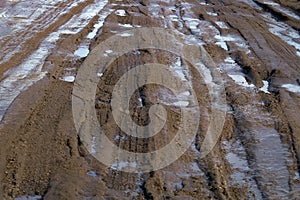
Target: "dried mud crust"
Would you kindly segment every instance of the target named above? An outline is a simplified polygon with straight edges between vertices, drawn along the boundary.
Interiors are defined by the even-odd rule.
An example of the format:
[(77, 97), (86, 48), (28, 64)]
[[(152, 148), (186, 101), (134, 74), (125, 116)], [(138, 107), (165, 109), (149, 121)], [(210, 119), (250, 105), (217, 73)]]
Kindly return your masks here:
[[(55, 47), (45, 61), (43, 68), (48, 71), (46, 77), (36, 83), (17, 97), (8, 110), (0, 126), (0, 199), (11, 199), (25, 195), (40, 195), (45, 199), (297, 199), (300, 195), (299, 163), (300, 159), (300, 100), (299, 93), (291, 92), (281, 87), (288, 82), (298, 86), (300, 76), (299, 59), (294, 48), (269, 31), (268, 23), (261, 14), (267, 13), (273, 16), (279, 14), (260, 4), (251, 5), (238, 1), (221, 0), (199, 1), (110, 1), (105, 9), (124, 9), (127, 16), (118, 16), (113, 12), (106, 18), (103, 26), (91, 42), (90, 50), (115, 33), (124, 30), (117, 24), (130, 24), (146, 27), (167, 27), (204, 41), (204, 47), (220, 69), (225, 85), (228, 110), (222, 135), (212, 152), (203, 159), (199, 158), (199, 151), (208, 126), (210, 109), (205, 84), (190, 69), (191, 81), (201, 108), (201, 120), (195, 142), (183, 156), (166, 168), (148, 173), (132, 174), (109, 168), (92, 157), (82, 144), (76, 132), (72, 116), (72, 94), (73, 84), (61, 80), (68, 68), (78, 69), (84, 60), (70, 56), (93, 28), (98, 19), (94, 17), (83, 30), (73, 35), (62, 35)], [(125, 149), (136, 152), (152, 151), (166, 145), (177, 129), (176, 124), (179, 117), (178, 108), (169, 106), (167, 128), (153, 138), (141, 140), (127, 136), (116, 126), (111, 115), (110, 99), (113, 86), (116, 82), (130, 67), (150, 62), (172, 65), (175, 57), (166, 52), (143, 49), (118, 58), (103, 75), (98, 84), (95, 107), (99, 121), (111, 141)], [(148, 108), (171, 92), (156, 85), (148, 85), (136, 91), (132, 97), (130, 108), (132, 119), (142, 125), (148, 124)], [(82, 11), (92, 0), (80, 4), (47, 29), (37, 33), (30, 33), (31, 28), (23, 34), (31, 35), (23, 48), (8, 61), (0, 65), (0, 73), (20, 63), (37, 47), (41, 40), (65, 22), (73, 15)], [(231, 72), (222, 67), (223, 61), (229, 57), (239, 66), (238, 71), (245, 76), (249, 84), (253, 84), (254, 89), (238, 85), (229, 76)], [(223, 35), (236, 35), (244, 40), (251, 53), (247, 52), (233, 41), (226, 41), (227, 51), (213, 41), (216, 28)], [(214, 29), (208, 29), (199, 35), (188, 24), (187, 16), (200, 20), (202, 24), (196, 27), (201, 30), (207, 22), (215, 25)], [(298, 3), (291, 1), (279, 1), (279, 3), (292, 9), (295, 13), (299, 12)], [(278, 22), (284, 22), (299, 30), (296, 20), (277, 17)], [(269, 82), (269, 93), (258, 90), (264, 85), (264, 80)], [(216, 25), (216, 21), (223, 21), (229, 29), (223, 29)], [(169, 20), (172, 14), (177, 16), (177, 21)], [(142, 98), (143, 107), (139, 107), (138, 97)], [(1, 45), (5, 46), (7, 41), (1, 40)]]

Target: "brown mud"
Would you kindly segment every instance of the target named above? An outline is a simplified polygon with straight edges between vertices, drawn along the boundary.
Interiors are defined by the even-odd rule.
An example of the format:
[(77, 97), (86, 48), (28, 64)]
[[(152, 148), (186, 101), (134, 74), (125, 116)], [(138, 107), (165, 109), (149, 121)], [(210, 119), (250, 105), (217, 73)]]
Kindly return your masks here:
[[(207, 199), (300, 199), (300, 193), (300, 63), (300, 53), (291, 43), (300, 44), (300, 37), (289, 37), (286, 27), (299, 35), (299, 1), (274, 1), (272, 5), (259, 0), (216, 0), (198, 1), (194, 0), (178, 1), (130, 0), (126, 1), (111, 0), (76, 34), (61, 34), (41, 67), (47, 74), (18, 95), (9, 106), (0, 124), (0, 199), (12, 199), (28, 195), (46, 199)], [(206, 98), (207, 90), (202, 80), (190, 69), (191, 82), (195, 91), (202, 110), (202, 116), (195, 142), (183, 156), (167, 167), (150, 173), (131, 174), (107, 167), (94, 158), (82, 144), (75, 128), (72, 113), (72, 97), (73, 83), (61, 80), (68, 73), (76, 74), (85, 59), (74, 56), (74, 52), (82, 43), (104, 12), (110, 12), (94, 38), (89, 41), (90, 51), (107, 38), (126, 29), (118, 24), (128, 24), (145, 27), (161, 27), (175, 30), (198, 39), (215, 62), (225, 83), (226, 97), (228, 108), (226, 120), (221, 137), (212, 152), (204, 158), (200, 160), (199, 152), (208, 124), (209, 103)], [(110, 103), (113, 86), (121, 76), (132, 67), (150, 62), (172, 65), (177, 59), (167, 52), (144, 49), (124, 55), (114, 62), (101, 78), (98, 85), (95, 108), (106, 135), (117, 145), (130, 151), (139, 152), (153, 151), (167, 144), (177, 130), (176, 123), (180, 116), (176, 106), (168, 106), (168, 121), (165, 129), (154, 137), (142, 140), (128, 136), (120, 130), (112, 118)], [(77, 4), (62, 15), (56, 15), (70, 6), (71, 1), (59, 1), (47, 10), (46, 14), (40, 16), (23, 30), (0, 37), (0, 81), (5, 80), (10, 74), (5, 72), (23, 63), (49, 34), (57, 30), (74, 16), (80, 14), (89, 5), (93, 4), (93, 0), (88, 0)], [(147, 85), (134, 93), (130, 107), (133, 120), (142, 125), (149, 123), (148, 114), (149, 107), (172, 93), (156, 85)], [(29, 6), (26, 0), (18, 2), (0, 2), (0, 8), (14, 9), (18, 5)], [(114, 11), (120, 9), (125, 11), (125, 16), (119, 16)], [(10, 18), (5, 22), (7, 26), (19, 19)], [(233, 80), (238, 77), (244, 77), (246, 84)], [(284, 24), (285, 34), (276, 32)], [(196, 27), (190, 26), (191, 18), (198, 23)], [(268, 91), (260, 89), (268, 82)], [(12, 56), (5, 57), (10, 51), (16, 51)], [(139, 96), (142, 100), (142, 107), (139, 106)]]

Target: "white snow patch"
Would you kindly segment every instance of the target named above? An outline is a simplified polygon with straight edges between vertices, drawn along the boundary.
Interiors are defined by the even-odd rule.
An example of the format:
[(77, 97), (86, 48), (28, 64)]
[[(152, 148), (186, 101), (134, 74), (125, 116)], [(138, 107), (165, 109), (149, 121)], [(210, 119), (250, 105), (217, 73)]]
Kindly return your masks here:
[(79, 47), (74, 53), (74, 55), (80, 57), (80, 58), (84, 58), (88, 56), (89, 52), (90, 52), (88, 47), (84, 46), (85, 47)]
[(227, 36), (215, 35), (214, 38), (220, 41), (235, 41), (238, 39), (234, 36), (228, 35)]
[(198, 29), (197, 28), (200, 22), (200, 20), (191, 18), (184, 17), (186, 18), (182, 18), (185, 20), (185, 23), (187, 26), (188, 27), (192, 30)]
[(229, 29), (229, 28), (224, 22), (220, 21), (217, 21), (215, 22), (220, 28), (225, 29)]
[(218, 14), (214, 12), (209, 12), (207, 11), (206, 13), (211, 16), (218, 16)]
[(97, 77), (99, 77), (99, 78), (103, 76), (103, 73), (99, 72), (97, 73)]
[(178, 16), (176, 15), (169, 15), (169, 17), (171, 20), (172, 21), (178, 22)]
[(189, 105), (189, 101), (175, 101), (177, 102), (173, 102), (172, 105), (180, 107), (187, 107)]
[(227, 63), (229, 63), (234, 64), (235, 62), (231, 57), (227, 57), (224, 61)]
[(75, 80), (75, 76), (70, 75), (66, 75), (68, 76), (65, 76), (62, 78), (59, 79), (66, 82), (73, 83)]
[(143, 102), (141, 97), (139, 95), (138, 100), (138, 104), (139, 102), (138, 107), (143, 107)]
[(300, 180), (300, 176), (298, 170), (297, 172), (296, 170), (295, 175), (293, 179), (296, 180)]
[(274, 6), (279, 6), (279, 4), (274, 2), (266, 1), (264, 1), (263, 4), (270, 5), (274, 5), (272, 6), (276, 5)]
[(126, 16), (126, 11), (125, 10), (119, 9), (120, 10), (116, 10), (115, 13), (116, 15), (121, 16)]
[(111, 50), (107, 50), (106, 49), (105, 53), (109, 54), (114, 52)]
[(227, 42), (221, 41), (220, 42), (216, 42), (216, 45), (220, 46), (221, 48), (227, 51), (228, 51), (228, 47), (226, 43)]
[(134, 26), (130, 24), (123, 24), (119, 23), (118, 25), (126, 28), (133, 28)]
[(235, 81), (235, 83), (239, 85), (245, 87), (249, 87), (251, 88), (256, 87), (252, 84), (249, 84), (246, 80), (244, 76), (240, 75), (229, 75), (230, 78)]
[(130, 33), (120, 33), (122, 34), (118, 34), (123, 37), (129, 37), (134, 35)]
[(270, 94), (269, 90), (268, 92), (269, 82), (267, 81), (263, 81), (263, 85), (264, 83), (263, 88), (262, 86), (259, 90), (264, 92), (268, 94)]
[(181, 99), (185, 99), (190, 97), (191, 93), (190, 91), (186, 91), (184, 92), (183, 92), (177, 95), (177, 98)]
[(87, 37), (89, 39), (93, 39), (96, 35), (100, 28), (102, 28), (103, 25), (105, 20), (110, 13), (109, 11), (106, 11), (102, 13), (99, 17), (97, 24), (94, 25), (94, 27), (93, 31), (88, 34)]
[(289, 84), (284, 84), (281, 86), (291, 92), (296, 93), (300, 93), (300, 86), (299, 85)]

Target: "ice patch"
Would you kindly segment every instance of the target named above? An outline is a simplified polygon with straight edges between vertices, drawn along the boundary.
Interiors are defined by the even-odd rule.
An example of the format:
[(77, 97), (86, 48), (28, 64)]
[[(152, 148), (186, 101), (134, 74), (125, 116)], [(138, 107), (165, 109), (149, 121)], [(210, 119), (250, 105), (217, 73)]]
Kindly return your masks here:
[(256, 87), (252, 84), (249, 84), (246, 80), (244, 76), (240, 75), (229, 75), (230, 78), (235, 81), (235, 83), (239, 85), (245, 87), (249, 87), (251, 88)]
[(125, 10), (123, 10), (119, 9), (121, 10), (116, 10), (115, 13), (116, 15), (121, 16), (126, 16), (126, 14)]
[(299, 85), (289, 84), (283, 84), (282, 87), (286, 89), (290, 92), (296, 93), (300, 93), (300, 86)]
[(66, 82), (73, 83), (75, 80), (75, 76), (70, 75), (66, 75), (68, 76), (65, 76), (62, 78), (59, 79)]
[(79, 47), (74, 53), (75, 56), (79, 56), (77, 57), (83, 58), (87, 57), (90, 51), (89, 51), (88, 47)]
[(262, 86), (259, 90), (264, 92), (268, 94), (270, 94), (269, 90), (268, 92), (269, 82), (267, 81), (263, 81), (263, 85), (264, 83), (263, 88)]

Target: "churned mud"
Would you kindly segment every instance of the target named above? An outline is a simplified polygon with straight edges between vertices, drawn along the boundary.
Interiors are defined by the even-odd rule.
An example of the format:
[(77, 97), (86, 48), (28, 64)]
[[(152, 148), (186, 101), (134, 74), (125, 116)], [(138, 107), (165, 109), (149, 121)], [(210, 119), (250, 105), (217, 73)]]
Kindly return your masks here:
[[(62, 0), (21, 1), (0, 1), (0, 199), (183, 199), (300, 199), (300, 193), (300, 37), (299, 33), (300, 1), (270, 0), (187, 0), (183, 1), (163, 0)], [(213, 150), (204, 158), (200, 158), (201, 144), (208, 128), (210, 108), (207, 89), (202, 79), (179, 57), (161, 50), (143, 49), (128, 53), (118, 58), (106, 71), (96, 74), (99, 78), (95, 99), (96, 114), (104, 131), (113, 143), (124, 149), (134, 152), (144, 152), (153, 151), (167, 145), (178, 129), (177, 123), (180, 119), (179, 107), (188, 107), (190, 94), (187, 90), (175, 99), (172, 92), (157, 85), (147, 85), (134, 92), (130, 102), (130, 113), (133, 121), (142, 126), (149, 123), (149, 110), (152, 105), (158, 103), (167, 108), (168, 118), (166, 126), (159, 134), (147, 139), (137, 139), (122, 132), (113, 119), (110, 106), (113, 87), (123, 74), (135, 66), (151, 62), (167, 65), (174, 71), (174, 75), (191, 84), (194, 90), (201, 109), (201, 119), (195, 140), (186, 153), (173, 163), (165, 168), (147, 173), (126, 173), (121, 170), (128, 165), (134, 166), (136, 163), (120, 163), (107, 167), (92, 156), (83, 144), (75, 129), (72, 112), (72, 91), (78, 70), (94, 48), (110, 36), (138, 27), (159, 27), (176, 31), (193, 40), (196, 45), (203, 46), (214, 62), (223, 79), (226, 93), (227, 107), (226, 121), (221, 136)], [(108, 49), (105, 54), (115, 53)], [(120, 37), (127, 37), (126, 33), (122, 33)]]

